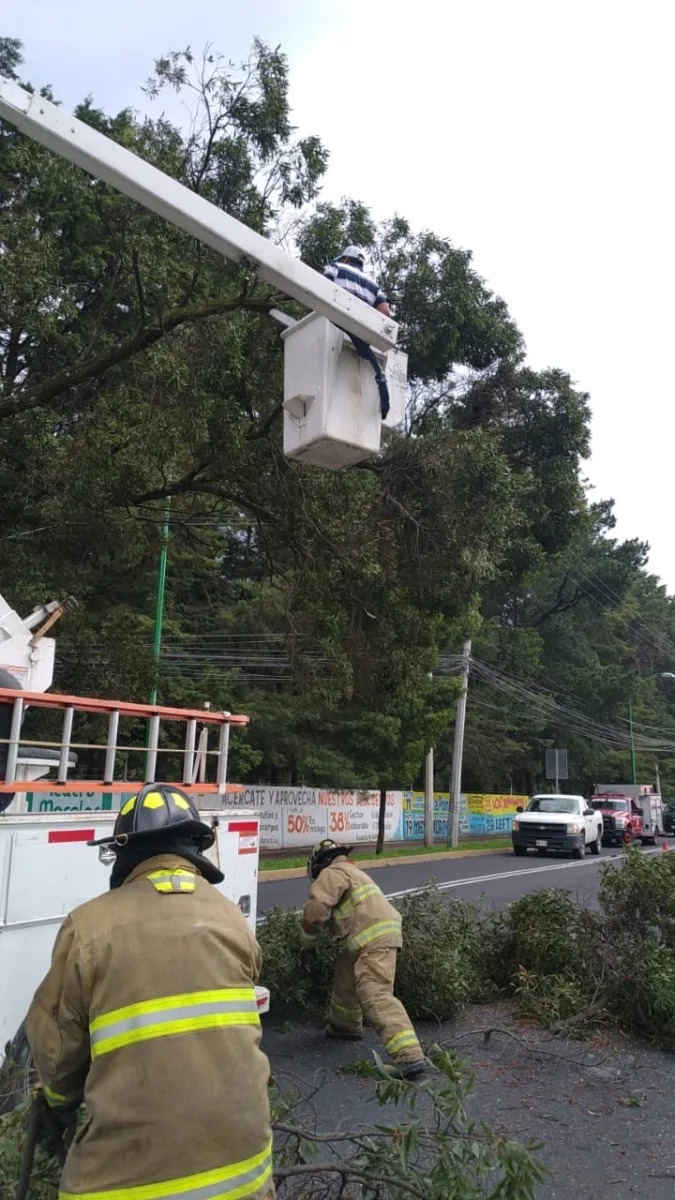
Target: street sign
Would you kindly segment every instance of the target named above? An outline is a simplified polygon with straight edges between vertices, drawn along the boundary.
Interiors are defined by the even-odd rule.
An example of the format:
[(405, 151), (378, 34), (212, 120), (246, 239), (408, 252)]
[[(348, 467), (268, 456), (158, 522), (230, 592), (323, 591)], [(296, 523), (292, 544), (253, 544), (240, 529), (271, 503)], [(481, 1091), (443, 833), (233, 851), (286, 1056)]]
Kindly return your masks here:
[(550, 749), (546, 751), (546, 778), (555, 781), (557, 790), (560, 780), (566, 780), (569, 778), (568, 763), (568, 751), (565, 749)]

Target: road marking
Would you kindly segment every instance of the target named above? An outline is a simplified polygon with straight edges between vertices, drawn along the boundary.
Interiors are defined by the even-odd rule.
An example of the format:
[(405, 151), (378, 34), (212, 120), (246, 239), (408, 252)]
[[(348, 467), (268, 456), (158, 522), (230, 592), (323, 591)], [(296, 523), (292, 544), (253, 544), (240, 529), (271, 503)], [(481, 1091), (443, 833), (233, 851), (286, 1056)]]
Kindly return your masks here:
[[(434, 888), (439, 891), (444, 891), (484, 883), (541, 873), (593, 866), (622, 860), (624, 856), (622, 852), (607, 856), (595, 856), (573, 861), (493, 873), (464, 879), (455, 879), (447, 881), (434, 881)], [(410, 895), (419, 894), (426, 890), (428, 884), (421, 884), (410, 888), (385, 894), (387, 899), (394, 900)], [(663, 852), (658, 847), (641, 851), (646, 855), (652, 855)], [(257, 926), (265, 922), (265, 913), (257, 918)]]
[[(609, 856), (589, 858), (556, 864), (529, 868), (516, 869), (463, 879), (435, 882), (434, 886), (437, 890), (442, 891), (467, 886), (539, 873), (579, 868), (586, 866), (596, 866), (600, 864), (617, 861), (623, 858), (623, 854), (615, 854)], [(424, 885), (386, 894), (388, 899), (397, 899), (426, 890)], [(651, 849), (642, 852), (646, 854), (654, 854), (660, 851)]]

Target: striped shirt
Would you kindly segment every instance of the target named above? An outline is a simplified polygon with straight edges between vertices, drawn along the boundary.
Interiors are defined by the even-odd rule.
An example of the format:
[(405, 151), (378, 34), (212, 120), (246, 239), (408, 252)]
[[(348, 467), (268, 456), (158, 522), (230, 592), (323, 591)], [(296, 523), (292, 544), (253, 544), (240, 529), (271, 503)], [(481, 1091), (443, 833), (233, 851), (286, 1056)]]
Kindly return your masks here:
[(386, 297), (375, 281), (371, 278), (355, 264), (335, 261), (324, 269), (324, 276), (337, 284), (369, 305), (374, 307), (387, 302)]

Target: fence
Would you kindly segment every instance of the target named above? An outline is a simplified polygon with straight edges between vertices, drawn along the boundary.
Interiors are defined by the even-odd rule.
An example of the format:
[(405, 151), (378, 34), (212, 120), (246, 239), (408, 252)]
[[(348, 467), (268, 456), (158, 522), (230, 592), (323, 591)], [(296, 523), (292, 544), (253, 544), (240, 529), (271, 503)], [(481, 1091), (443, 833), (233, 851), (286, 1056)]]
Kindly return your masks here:
[[(334, 837), (337, 841), (373, 842), (378, 834), (379, 791), (345, 791), (305, 788), (246, 787), (238, 793), (225, 795), (224, 807), (256, 809), (261, 819), (261, 847), (272, 850), (305, 848), (326, 837)], [(517, 806), (527, 803), (527, 797), (495, 794), (467, 794), (460, 798), (460, 838), (509, 835)], [(385, 840), (389, 842), (422, 841), (424, 837), (424, 797), (422, 793), (394, 790), (387, 793)], [(26, 794), (28, 812), (52, 812), (114, 810), (128, 797), (109, 794), (55, 792)], [(447, 838), (449, 793), (436, 793), (434, 799), (434, 838), (442, 842)], [(205, 796), (199, 801), (204, 808), (213, 807), (214, 797)]]

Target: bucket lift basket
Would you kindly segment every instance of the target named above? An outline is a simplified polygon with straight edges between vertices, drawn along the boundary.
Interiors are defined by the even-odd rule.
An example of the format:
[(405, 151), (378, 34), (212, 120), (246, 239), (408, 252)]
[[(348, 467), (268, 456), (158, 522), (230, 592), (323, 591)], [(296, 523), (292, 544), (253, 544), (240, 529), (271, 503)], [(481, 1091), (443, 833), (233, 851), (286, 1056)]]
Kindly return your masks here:
[[(139, 783), (172, 783), (190, 792), (221, 795), (240, 790), (238, 786), (226, 783), (230, 727), (246, 727), (249, 717), (230, 713), (130, 703), (113, 700), (20, 691), (0, 687), (0, 714), (5, 706), (12, 709), (9, 736), (0, 737), (0, 793), (26, 792), (28, 777), (22, 764), (35, 759), (47, 760), (58, 771), (56, 780), (36, 779), (27, 785), (30, 792), (127, 792)], [(63, 714), (60, 741), (38, 741), (20, 736), (24, 715), (27, 707), (58, 710)], [(107, 717), (107, 736), (105, 744), (79, 743), (73, 741), (73, 722), (77, 712)], [(105, 751), (103, 779), (71, 778), (70, 773), (76, 762), (74, 751)], [(120, 721), (124, 717), (147, 722), (147, 741), (145, 746), (118, 743)], [(144, 764), (144, 779), (116, 779), (118, 755), (139, 754)], [(182, 755), (183, 759), (182, 781), (157, 779), (158, 754)], [(183, 749), (165, 749), (159, 746), (162, 723), (181, 724), (184, 728)], [(207, 767), (212, 758), (215, 762), (215, 781), (207, 780)], [(209, 733), (217, 735), (217, 745), (209, 749)]]

